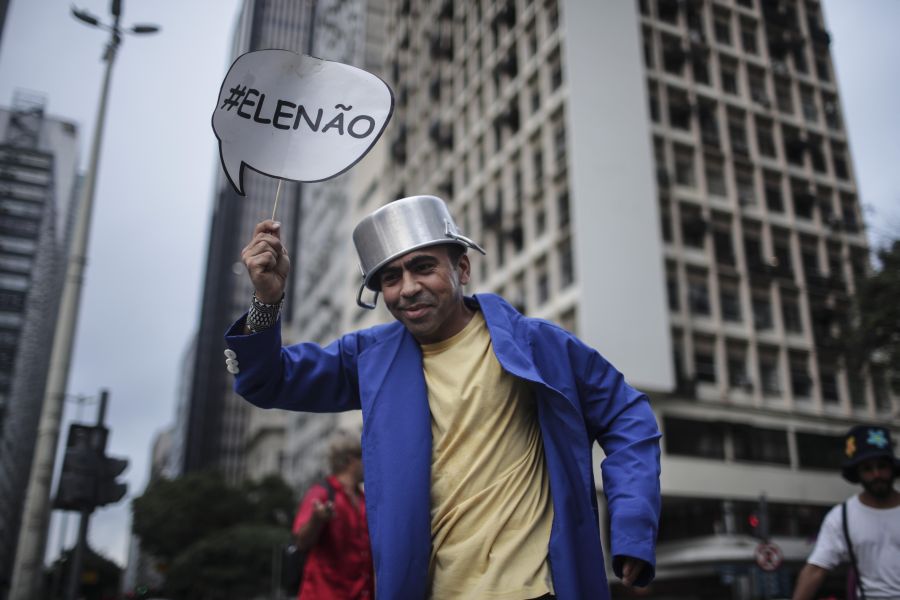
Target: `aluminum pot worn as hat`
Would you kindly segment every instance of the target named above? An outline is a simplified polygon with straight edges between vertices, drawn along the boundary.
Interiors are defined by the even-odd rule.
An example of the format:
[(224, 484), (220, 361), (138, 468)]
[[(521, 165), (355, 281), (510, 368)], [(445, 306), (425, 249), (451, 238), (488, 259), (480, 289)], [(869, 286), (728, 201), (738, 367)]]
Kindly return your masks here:
[[(379, 269), (401, 256), (415, 250), (439, 244), (453, 243), (485, 253), (479, 245), (460, 234), (444, 201), (437, 197), (428, 195), (419, 195), (396, 200), (380, 208), (363, 219), (354, 229), (352, 237), (359, 259), (359, 264), (363, 279), (357, 295), (357, 305), (373, 310), (381, 284), (376, 276)], [(362, 300), (362, 294), (365, 287), (375, 292), (375, 299), (371, 304)]]
[(846, 458), (842, 464), (842, 476), (851, 483), (860, 483), (857, 467), (861, 462), (871, 458), (882, 457), (890, 459), (893, 463), (894, 475), (900, 475), (900, 460), (894, 454), (890, 431), (883, 427), (861, 425), (851, 428), (845, 437), (845, 448), (844, 453)]

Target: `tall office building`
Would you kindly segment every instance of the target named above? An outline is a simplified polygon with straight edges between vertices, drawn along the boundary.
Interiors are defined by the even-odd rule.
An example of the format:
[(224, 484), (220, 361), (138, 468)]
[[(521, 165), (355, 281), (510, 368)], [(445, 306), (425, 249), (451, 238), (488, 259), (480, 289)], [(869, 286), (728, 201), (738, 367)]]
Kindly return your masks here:
[[(239, 255), (258, 221), (271, 217), (278, 181), (247, 169), (244, 174), (246, 197), (237, 196), (223, 175), (219, 174), (214, 205), (193, 378), (183, 445), (185, 470), (219, 468), (232, 481), (279, 472), (299, 488), (322, 467), (322, 441), (336, 425), (336, 419), (327, 415), (317, 420), (308, 416), (255, 409), (232, 392), (233, 377), (224, 370), (222, 333), (248, 306), (252, 291)], [(302, 2), (283, 0), (248, 0), (244, 3), (235, 34), (232, 56), (263, 48), (283, 48), (374, 70), (382, 46), (383, 18), (381, 3), (358, 0), (310, 0)], [(276, 218), (284, 224), (283, 233), (293, 264), (282, 321), (287, 342), (299, 331), (308, 331), (310, 311), (320, 301), (306, 296), (310, 288), (303, 281), (314, 280), (329, 263), (329, 253), (342, 236), (329, 228), (341, 217), (347, 201), (347, 177), (319, 184), (301, 185), (284, 182)], [(316, 220), (306, 224), (302, 216), (309, 206), (316, 212)]]
[[(854, 491), (839, 478), (840, 436), (852, 423), (885, 423), (898, 430), (898, 404), (877, 364), (860, 375), (845, 369), (838, 334), (858, 282), (868, 271), (867, 245), (822, 8), (817, 0), (655, 0), (600, 2), (577, 0), (400, 0), (388, 4), (384, 78), (396, 92), (396, 114), (375, 151), (353, 170), (353, 195), (341, 220), (327, 226), (346, 235), (360, 216), (397, 197), (431, 192), (447, 199), (462, 231), (488, 249), (487, 257), (474, 256), (472, 291), (500, 292), (526, 314), (555, 320), (601, 350), (635, 386), (648, 391), (664, 434), (661, 483), (664, 495), (655, 593), (671, 597), (746, 598), (785, 591), (806, 555), (826, 509)], [(344, 250), (339, 263), (320, 273), (302, 299), (321, 298), (306, 324), (329, 336), (390, 317), (382, 310), (370, 313), (351, 307), (359, 279), (352, 250)], [(784, 555), (784, 565), (769, 577), (755, 566), (754, 553), (763, 524)], [(319, 222), (313, 207), (306, 207), (306, 221)]]
[(0, 597), (6, 597), (9, 586), (24, 497), (27, 486), (44, 394), (45, 383), (66, 262), (68, 236), (78, 184), (77, 167), (78, 137), (74, 123), (44, 115), (44, 98), (21, 92), (16, 94), (11, 109), (0, 109)]
[[(240, 251), (249, 239), (256, 223), (271, 217), (278, 181), (246, 168), (244, 175), (245, 198), (236, 194), (222, 172), (218, 170), (203, 288), (199, 330), (197, 340), (184, 440), (175, 442), (183, 447), (183, 466), (185, 471), (218, 469), (231, 481), (243, 479), (249, 420), (254, 413), (255, 428), (269, 439), (282, 437), (283, 424), (276, 413), (256, 411), (232, 392), (233, 377), (224, 369), (223, 335), (228, 326), (249, 306), (252, 290), (240, 259)], [(315, 3), (311, 0), (245, 0), (237, 24), (232, 47), (234, 59), (248, 51), (269, 48), (280, 48), (301, 52), (307, 49), (311, 15)], [(299, 231), (300, 186), (286, 181), (282, 188), (277, 218), (284, 223), (286, 232)], [(293, 258), (297, 256), (297, 237), (284, 239)], [(288, 306), (283, 315), (285, 325), (292, 321), (293, 308)]]
[[(353, 253), (348, 215), (353, 211), (360, 165), (332, 180), (304, 186), (303, 214), (311, 216), (301, 222), (299, 257), (291, 263), (299, 271), (291, 299), (295, 310), (293, 323), (284, 330), (288, 340), (311, 340), (325, 344), (341, 335), (344, 316), (352, 303), (338, 292), (346, 280), (345, 268)], [(383, 77), (382, 60), (386, 31), (384, 0), (332, 0), (318, 3), (310, 52), (316, 57), (352, 65)], [(295, 489), (302, 490), (321, 476), (326, 468), (325, 456), (328, 438), (337, 429), (358, 433), (361, 426), (361, 416), (358, 410), (342, 415), (326, 414), (292, 413), (285, 418), (287, 429), (283, 443), (281, 473)], [(369, 164), (372, 160), (367, 156), (362, 162)]]

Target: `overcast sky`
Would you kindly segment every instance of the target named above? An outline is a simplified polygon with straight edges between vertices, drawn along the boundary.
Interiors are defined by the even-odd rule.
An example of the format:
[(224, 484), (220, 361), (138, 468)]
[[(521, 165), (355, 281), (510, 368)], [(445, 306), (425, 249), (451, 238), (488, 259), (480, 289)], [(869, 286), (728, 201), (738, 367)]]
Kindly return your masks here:
[[(139, 494), (147, 481), (151, 437), (173, 422), (177, 379), (186, 346), (196, 326), (209, 223), (213, 175), (220, 166), (210, 122), (220, 85), (230, 63), (228, 53), (239, 0), (124, 0), (124, 23), (146, 22), (162, 25), (161, 34), (126, 38), (116, 63), (99, 176), (85, 284), (68, 389), (71, 394), (95, 395), (101, 387), (112, 392), (107, 421), (112, 430), (109, 453), (129, 457), (129, 497)], [(900, 36), (895, 35), (900, 16), (898, 0), (828, 0), (824, 2), (857, 177), (871, 230), (875, 236), (900, 235), (900, 122), (896, 115), (900, 100)], [(69, 16), (69, 3), (58, 0), (12, 0), (0, 47), (0, 105), (9, 106), (15, 89), (21, 88), (46, 94), (49, 114), (79, 123), (83, 157), (87, 155), (103, 69), (100, 58), (107, 34), (80, 24)], [(125, 502), (94, 513), (90, 539), (93, 546), (124, 565), (128, 545), (129, 505)], [(76, 0), (75, 5), (106, 17), (108, 0)], [(59, 543), (57, 514), (47, 548), (55, 555)], [(96, 406), (84, 407), (81, 419), (94, 421)], [(75, 538), (75, 519), (68, 519), (69, 538)], [(66, 420), (75, 416), (75, 405), (67, 406)]]

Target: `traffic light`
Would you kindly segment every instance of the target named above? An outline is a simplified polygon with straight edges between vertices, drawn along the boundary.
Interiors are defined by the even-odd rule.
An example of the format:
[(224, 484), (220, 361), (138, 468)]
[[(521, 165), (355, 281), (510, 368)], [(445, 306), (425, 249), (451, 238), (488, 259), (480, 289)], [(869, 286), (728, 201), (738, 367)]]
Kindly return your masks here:
[(748, 523), (753, 531), (755, 532), (760, 524), (760, 520), (756, 513), (751, 513), (748, 518)]
[(127, 484), (118, 482), (117, 478), (128, 466), (128, 459), (106, 456), (105, 449), (109, 431), (102, 425), (89, 426), (73, 423), (70, 427), (64, 461), (54, 505), (56, 509), (79, 511), (91, 511), (96, 507), (117, 502), (127, 493)]
[(98, 457), (92, 445), (93, 433), (93, 427), (77, 424), (72, 424), (69, 431), (63, 465), (54, 505), (57, 509), (77, 511), (92, 510), (94, 506), (95, 488), (97, 471), (99, 466)]
[(101, 467), (98, 477), (96, 495), (96, 506), (101, 506), (117, 502), (123, 498), (127, 492), (127, 484), (115, 480), (127, 467), (129, 463), (128, 459), (105, 456), (105, 453), (101, 458)]

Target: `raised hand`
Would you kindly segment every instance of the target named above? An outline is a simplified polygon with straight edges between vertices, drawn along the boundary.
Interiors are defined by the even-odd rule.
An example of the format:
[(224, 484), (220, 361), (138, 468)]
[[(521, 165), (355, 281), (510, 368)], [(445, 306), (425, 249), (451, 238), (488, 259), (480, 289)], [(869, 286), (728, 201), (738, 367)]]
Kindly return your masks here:
[(287, 276), (290, 270), (290, 260), (286, 250), (281, 242), (281, 224), (271, 220), (266, 220), (256, 225), (252, 239), (242, 250), (241, 257), (255, 289), (258, 300), (267, 304), (273, 304), (279, 302), (285, 291)]

